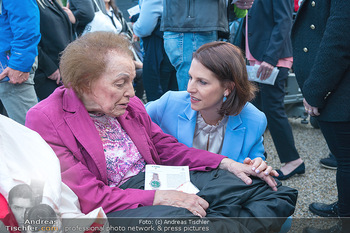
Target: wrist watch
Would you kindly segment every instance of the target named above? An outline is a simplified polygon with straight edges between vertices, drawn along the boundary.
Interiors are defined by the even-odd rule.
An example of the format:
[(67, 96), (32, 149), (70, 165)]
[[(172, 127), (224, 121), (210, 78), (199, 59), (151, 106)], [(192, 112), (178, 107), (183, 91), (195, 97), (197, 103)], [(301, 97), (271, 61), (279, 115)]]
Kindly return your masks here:
[(153, 176), (150, 182), (150, 186), (154, 189), (158, 189), (161, 185), (161, 182), (159, 181), (159, 177), (158, 173), (153, 173)]

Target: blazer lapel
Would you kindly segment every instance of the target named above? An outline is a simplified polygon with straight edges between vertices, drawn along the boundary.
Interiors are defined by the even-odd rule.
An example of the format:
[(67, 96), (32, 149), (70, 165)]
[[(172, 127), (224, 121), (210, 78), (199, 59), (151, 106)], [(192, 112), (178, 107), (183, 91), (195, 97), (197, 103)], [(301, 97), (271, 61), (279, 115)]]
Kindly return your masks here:
[(148, 136), (145, 135), (145, 129), (135, 118), (131, 116), (133, 114), (129, 114), (128, 110), (121, 116), (117, 118), (119, 122), (123, 128), (127, 133), (139, 151), (142, 156), (148, 164), (160, 163), (159, 158), (158, 160), (156, 156), (152, 156), (149, 144), (148, 143)]
[(197, 117), (197, 112), (191, 109), (191, 105), (189, 103), (186, 108), (185, 107), (184, 112), (178, 115), (177, 137), (179, 142), (186, 144), (188, 147), (192, 147), (193, 143), (193, 137), (195, 130), (196, 121)]
[[(63, 98), (63, 108), (66, 112), (64, 119), (72, 132), (74, 136), (85, 149), (92, 159), (96, 165), (103, 180), (107, 183), (107, 173), (106, 162), (104, 154), (103, 147), (99, 134), (95, 126), (83, 104), (73, 91), (67, 90)], [(84, 158), (84, 160), (88, 160), (88, 158)], [(70, 96), (67, 95), (74, 95)]]
[(230, 158), (236, 161), (237, 161), (238, 158), (240, 154), (244, 139), (245, 135), (245, 128), (238, 128), (242, 123), (241, 117), (239, 115), (237, 116), (229, 116), (229, 119), (226, 128), (224, 140), (223, 145), (222, 152), (221, 154)]

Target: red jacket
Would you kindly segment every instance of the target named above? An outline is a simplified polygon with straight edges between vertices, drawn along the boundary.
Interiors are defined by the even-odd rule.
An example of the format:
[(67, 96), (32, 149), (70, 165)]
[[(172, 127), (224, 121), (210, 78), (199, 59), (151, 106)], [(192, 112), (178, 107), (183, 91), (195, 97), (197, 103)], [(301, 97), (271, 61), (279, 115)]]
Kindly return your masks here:
[[(26, 126), (38, 132), (53, 149), (60, 160), (62, 177), (63, 182), (73, 190), (79, 198), (82, 212), (87, 213), (98, 207), (102, 206), (106, 213), (115, 211), (152, 205), (155, 191), (132, 189), (123, 190), (107, 186), (107, 174), (105, 157), (101, 140), (96, 128), (82, 102), (72, 90), (60, 87), (50, 96), (29, 110), (27, 114)], [(135, 96), (131, 99), (125, 114), (117, 118), (123, 128), (128, 134), (145, 160), (147, 164), (180, 165), (188, 165), (191, 170), (198, 170), (205, 171), (217, 168), (224, 156), (188, 147), (180, 143), (173, 137), (163, 132), (151, 119), (147, 113), (142, 102)]]
[(13, 214), (9, 209), (8, 203), (4, 196), (0, 193), (0, 221), (2, 221), (6, 229), (11, 233), (22, 233), (19, 231), (14, 229), (18, 228), (18, 225), (14, 215)]
[(301, 4), (302, 0), (294, 0), (294, 11), (297, 12)]

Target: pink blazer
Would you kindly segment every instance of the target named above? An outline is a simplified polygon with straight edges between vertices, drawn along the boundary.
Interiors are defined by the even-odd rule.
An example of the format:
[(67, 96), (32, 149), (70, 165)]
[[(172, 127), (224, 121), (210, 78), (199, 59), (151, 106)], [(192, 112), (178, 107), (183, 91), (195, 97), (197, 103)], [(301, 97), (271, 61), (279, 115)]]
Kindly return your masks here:
[[(128, 189), (124, 190), (107, 186), (107, 176), (106, 163), (102, 143), (93, 122), (83, 104), (74, 91), (61, 87), (46, 99), (40, 102), (28, 111), (26, 121), (26, 126), (38, 132), (53, 149), (60, 160), (62, 180), (74, 191), (79, 198), (82, 212), (87, 213), (100, 206), (108, 213), (115, 211), (152, 205), (155, 191), (148, 190)], [(192, 170), (208, 171), (217, 168), (224, 156), (188, 147), (180, 143), (173, 137), (163, 132), (149, 117), (142, 102), (135, 96), (130, 102), (125, 114), (119, 117), (118, 120), (135, 144), (147, 164), (176, 165), (187, 165)]]

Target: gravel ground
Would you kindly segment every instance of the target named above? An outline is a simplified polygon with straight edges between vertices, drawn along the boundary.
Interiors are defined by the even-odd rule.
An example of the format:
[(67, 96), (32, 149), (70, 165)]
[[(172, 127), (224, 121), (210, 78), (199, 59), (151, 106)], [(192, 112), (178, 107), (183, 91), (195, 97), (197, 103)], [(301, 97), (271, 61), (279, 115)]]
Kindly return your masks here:
[[(322, 167), (320, 164), (320, 159), (327, 157), (329, 153), (329, 150), (322, 134), (320, 130), (314, 128), (309, 124), (301, 124), (301, 119), (291, 119), (290, 117), (289, 121), (292, 126), (296, 147), (301, 157), (304, 161), (306, 168), (305, 174), (301, 175), (296, 175), (287, 180), (281, 182), (285, 185), (297, 189), (299, 193), (296, 208), (293, 217), (293, 225), (305, 223), (303, 224), (311, 225), (310, 221), (317, 221), (316, 225), (319, 226), (320, 222), (325, 223), (331, 221), (331, 226), (335, 220), (322, 218), (315, 215), (309, 211), (308, 207), (310, 203), (315, 202), (332, 203), (337, 200), (336, 175), (336, 170), (327, 169)], [(264, 135), (264, 143), (266, 151), (268, 155), (267, 160), (268, 164), (277, 169), (281, 167), (281, 165), (269, 131), (267, 130)], [(298, 233), (298, 230), (293, 231)], [(303, 221), (298, 221), (298, 219)]]

